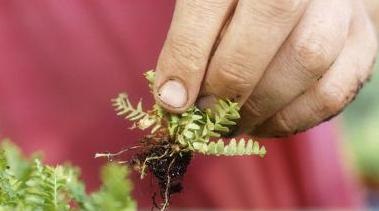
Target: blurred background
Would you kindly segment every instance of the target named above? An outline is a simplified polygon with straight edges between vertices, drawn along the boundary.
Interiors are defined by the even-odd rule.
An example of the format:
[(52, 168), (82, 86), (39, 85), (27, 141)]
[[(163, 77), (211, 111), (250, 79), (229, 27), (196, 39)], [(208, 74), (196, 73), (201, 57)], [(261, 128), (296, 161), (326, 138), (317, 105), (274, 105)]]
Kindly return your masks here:
[[(368, 189), (367, 201), (373, 206), (379, 207), (379, 126), (379, 96), (378, 98), (379, 90), (379, 65), (377, 61), (375, 68), (375, 72), (369, 83), (366, 84), (357, 98), (345, 111), (342, 116), (343, 122), (344, 137), (346, 141), (343, 142), (348, 152), (352, 152), (353, 159), (361, 177), (362, 181)], [(352, 161), (349, 158), (348, 161)]]

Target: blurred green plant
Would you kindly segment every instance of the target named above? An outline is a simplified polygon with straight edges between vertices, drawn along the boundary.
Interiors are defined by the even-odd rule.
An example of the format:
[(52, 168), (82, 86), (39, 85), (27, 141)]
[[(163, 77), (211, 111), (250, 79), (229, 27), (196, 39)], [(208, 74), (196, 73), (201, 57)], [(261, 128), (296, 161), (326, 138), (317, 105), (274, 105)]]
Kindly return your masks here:
[(78, 210), (90, 211), (105, 210), (109, 211), (130, 210), (136, 210), (136, 205), (131, 196), (132, 183), (127, 179), (129, 172), (127, 167), (111, 163), (103, 167), (101, 173), (102, 185), (98, 191), (89, 195), (86, 193), (84, 184), (79, 179), (79, 169), (69, 165), (58, 165), (54, 167), (42, 163), (40, 158), (36, 155), (32, 155), (30, 159), (25, 159), (19, 149), (8, 140), (3, 140), (1, 144), (0, 161), (0, 210), (45, 211)]
[[(374, 73), (369, 83), (367, 83), (358, 96), (357, 100), (354, 101), (351, 106), (348, 107), (344, 113), (344, 125), (350, 147), (352, 149), (357, 161), (357, 165), (360, 172), (365, 181), (371, 184), (374, 183), (379, 186), (379, 146), (378, 142), (379, 138), (379, 123), (378, 119), (379, 115), (379, 73)], [(379, 63), (377, 62), (375, 66), (375, 71), (379, 71)]]

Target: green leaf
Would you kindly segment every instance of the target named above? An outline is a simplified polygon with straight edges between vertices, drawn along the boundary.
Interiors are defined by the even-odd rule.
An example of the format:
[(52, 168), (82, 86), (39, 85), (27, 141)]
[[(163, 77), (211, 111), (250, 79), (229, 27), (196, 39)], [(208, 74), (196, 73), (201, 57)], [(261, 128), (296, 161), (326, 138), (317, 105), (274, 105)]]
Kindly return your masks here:
[(248, 155), (253, 154), (253, 140), (251, 139), (249, 139), (246, 146), (245, 154), (247, 154)]
[(212, 142), (208, 145), (208, 152), (211, 154), (217, 154), (217, 147), (216, 143)]
[(154, 83), (156, 75), (154, 71), (152, 70), (147, 71), (144, 75), (145, 77), (148, 81), (150, 87), (152, 88), (152, 86)]
[(219, 141), (218, 139), (217, 146), (217, 151), (216, 149), (217, 153), (218, 154), (223, 154), (224, 150), (224, 142), (220, 139)]
[(194, 135), (193, 132), (189, 131), (190, 130), (185, 130), (183, 133), (184, 137), (188, 139), (192, 139)]
[(228, 131), (229, 133), (229, 128), (220, 124), (216, 124), (215, 126), (215, 130), (218, 131), (227, 133)]
[(195, 142), (194, 144), (193, 142), (193, 146), (195, 150), (201, 153), (206, 153), (208, 151), (208, 147), (206, 143), (199, 142)]
[(194, 123), (189, 123), (191, 124), (188, 124), (187, 128), (193, 130), (200, 130), (200, 126)]
[(245, 151), (245, 146), (246, 142), (245, 144), (245, 138), (244, 140), (243, 138), (239, 140), (237, 147), (237, 154), (240, 155), (244, 155)]

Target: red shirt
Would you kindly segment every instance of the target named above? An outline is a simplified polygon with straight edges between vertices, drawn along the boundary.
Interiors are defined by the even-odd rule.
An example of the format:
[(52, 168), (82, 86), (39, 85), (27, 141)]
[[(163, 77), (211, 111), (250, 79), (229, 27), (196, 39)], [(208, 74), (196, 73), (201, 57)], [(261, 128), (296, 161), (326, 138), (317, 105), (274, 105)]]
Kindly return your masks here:
[[(131, 146), (141, 137), (142, 133), (127, 130), (129, 124), (117, 117), (111, 108), (109, 99), (121, 91), (128, 91), (131, 97), (136, 102), (141, 96), (147, 105), (151, 105), (152, 99), (142, 74), (146, 70), (154, 67), (168, 29), (175, 1), (137, 0), (88, 1), (82, 0), (37, 0), (33, 1), (13, 0), (2, 0), (0, 4), (0, 121), (1, 135), (10, 137), (29, 153), (36, 150), (44, 150), (48, 163), (55, 163), (68, 160), (82, 168), (83, 177), (92, 190), (98, 183), (98, 170), (103, 161), (93, 159), (94, 152), (116, 151), (124, 147)], [(232, 158), (195, 156), (184, 180), (184, 189), (182, 193), (174, 197), (173, 206), (182, 207), (235, 208), (353, 207), (361, 205), (361, 196), (354, 178), (342, 165), (339, 149), (338, 137), (332, 124), (327, 123), (305, 133), (280, 141), (269, 140), (264, 142), (268, 151), (267, 156), (263, 159), (252, 157), (240, 157)], [(151, 203), (151, 188), (149, 179), (142, 181), (136, 179), (135, 195), (141, 207), (149, 207)]]

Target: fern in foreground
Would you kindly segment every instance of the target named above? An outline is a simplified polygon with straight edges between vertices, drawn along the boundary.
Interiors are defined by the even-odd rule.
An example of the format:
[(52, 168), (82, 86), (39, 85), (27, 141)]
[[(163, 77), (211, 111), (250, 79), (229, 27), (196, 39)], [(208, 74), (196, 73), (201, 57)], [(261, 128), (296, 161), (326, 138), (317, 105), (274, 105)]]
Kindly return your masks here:
[(0, 210), (40, 211), (56, 211), (73, 210), (96, 211), (107, 210), (111, 211), (128, 210), (136, 210), (135, 203), (130, 196), (131, 190), (131, 182), (127, 180), (128, 170), (125, 166), (116, 165), (112, 163), (102, 168), (102, 186), (100, 190), (90, 195), (86, 194), (84, 184), (78, 178), (79, 173), (77, 169), (68, 165), (64, 166), (54, 166), (43, 165), (40, 159), (34, 156), (29, 161), (23, 158), (18, 148), (13, 145), (8, 141), (3, 140), (1, 144), (0, 161)]
[[(262, 157), (266, 154), (266, 150), (264, 146), (260, 146), (258, 142), (251, 139), (233, 139), (227, 142), (220, 137), (229, 133), (232, 126), (236, 125), (236, 121), (240, 118), (238, 104), (228, 100), (219, 100), (213, 109), (203, 111), (194, 106), (190, 108), (182, 114), (172, 114), (167, 112), (155, 103), (151, 111), (144, 111), (141, 99), (136, 106), (133, 106), (126, 93), (121, 93), (114, 99), (112, 99), (112, 103), (118, 115), (123, 117), (133, 123), (132, 129), (137, 128), (141, 130), (150, 129), (150, 134), (146, 136), (141, 140), (139, 145), (126, 149), (114, 154), (108, 153), (98, 153), (95, 157), (113, 157), (118, 156), (129, 150), (136, 149), (138, 150), (134, 157), (127, 162), (140, 172), (141, 178), (143, 178), (149, 170), (157, 179), (160, 190), (160, 194), (162, 201), (161, 206), (154, 201), (155, 206), (162, 210), (166, 209), (169, 203), (170, 196), (175, 193), (180, 192), (182, 188), (181, 182), (182, 178), (185, 173), (193, 154), (198, 153), (207, 155), (226, 156), (232, 156), (253, 155)], [(144, 74), (149, 83), (149, 87), (152, 88), (155, 77), (155, 72), (149, 71)]]

